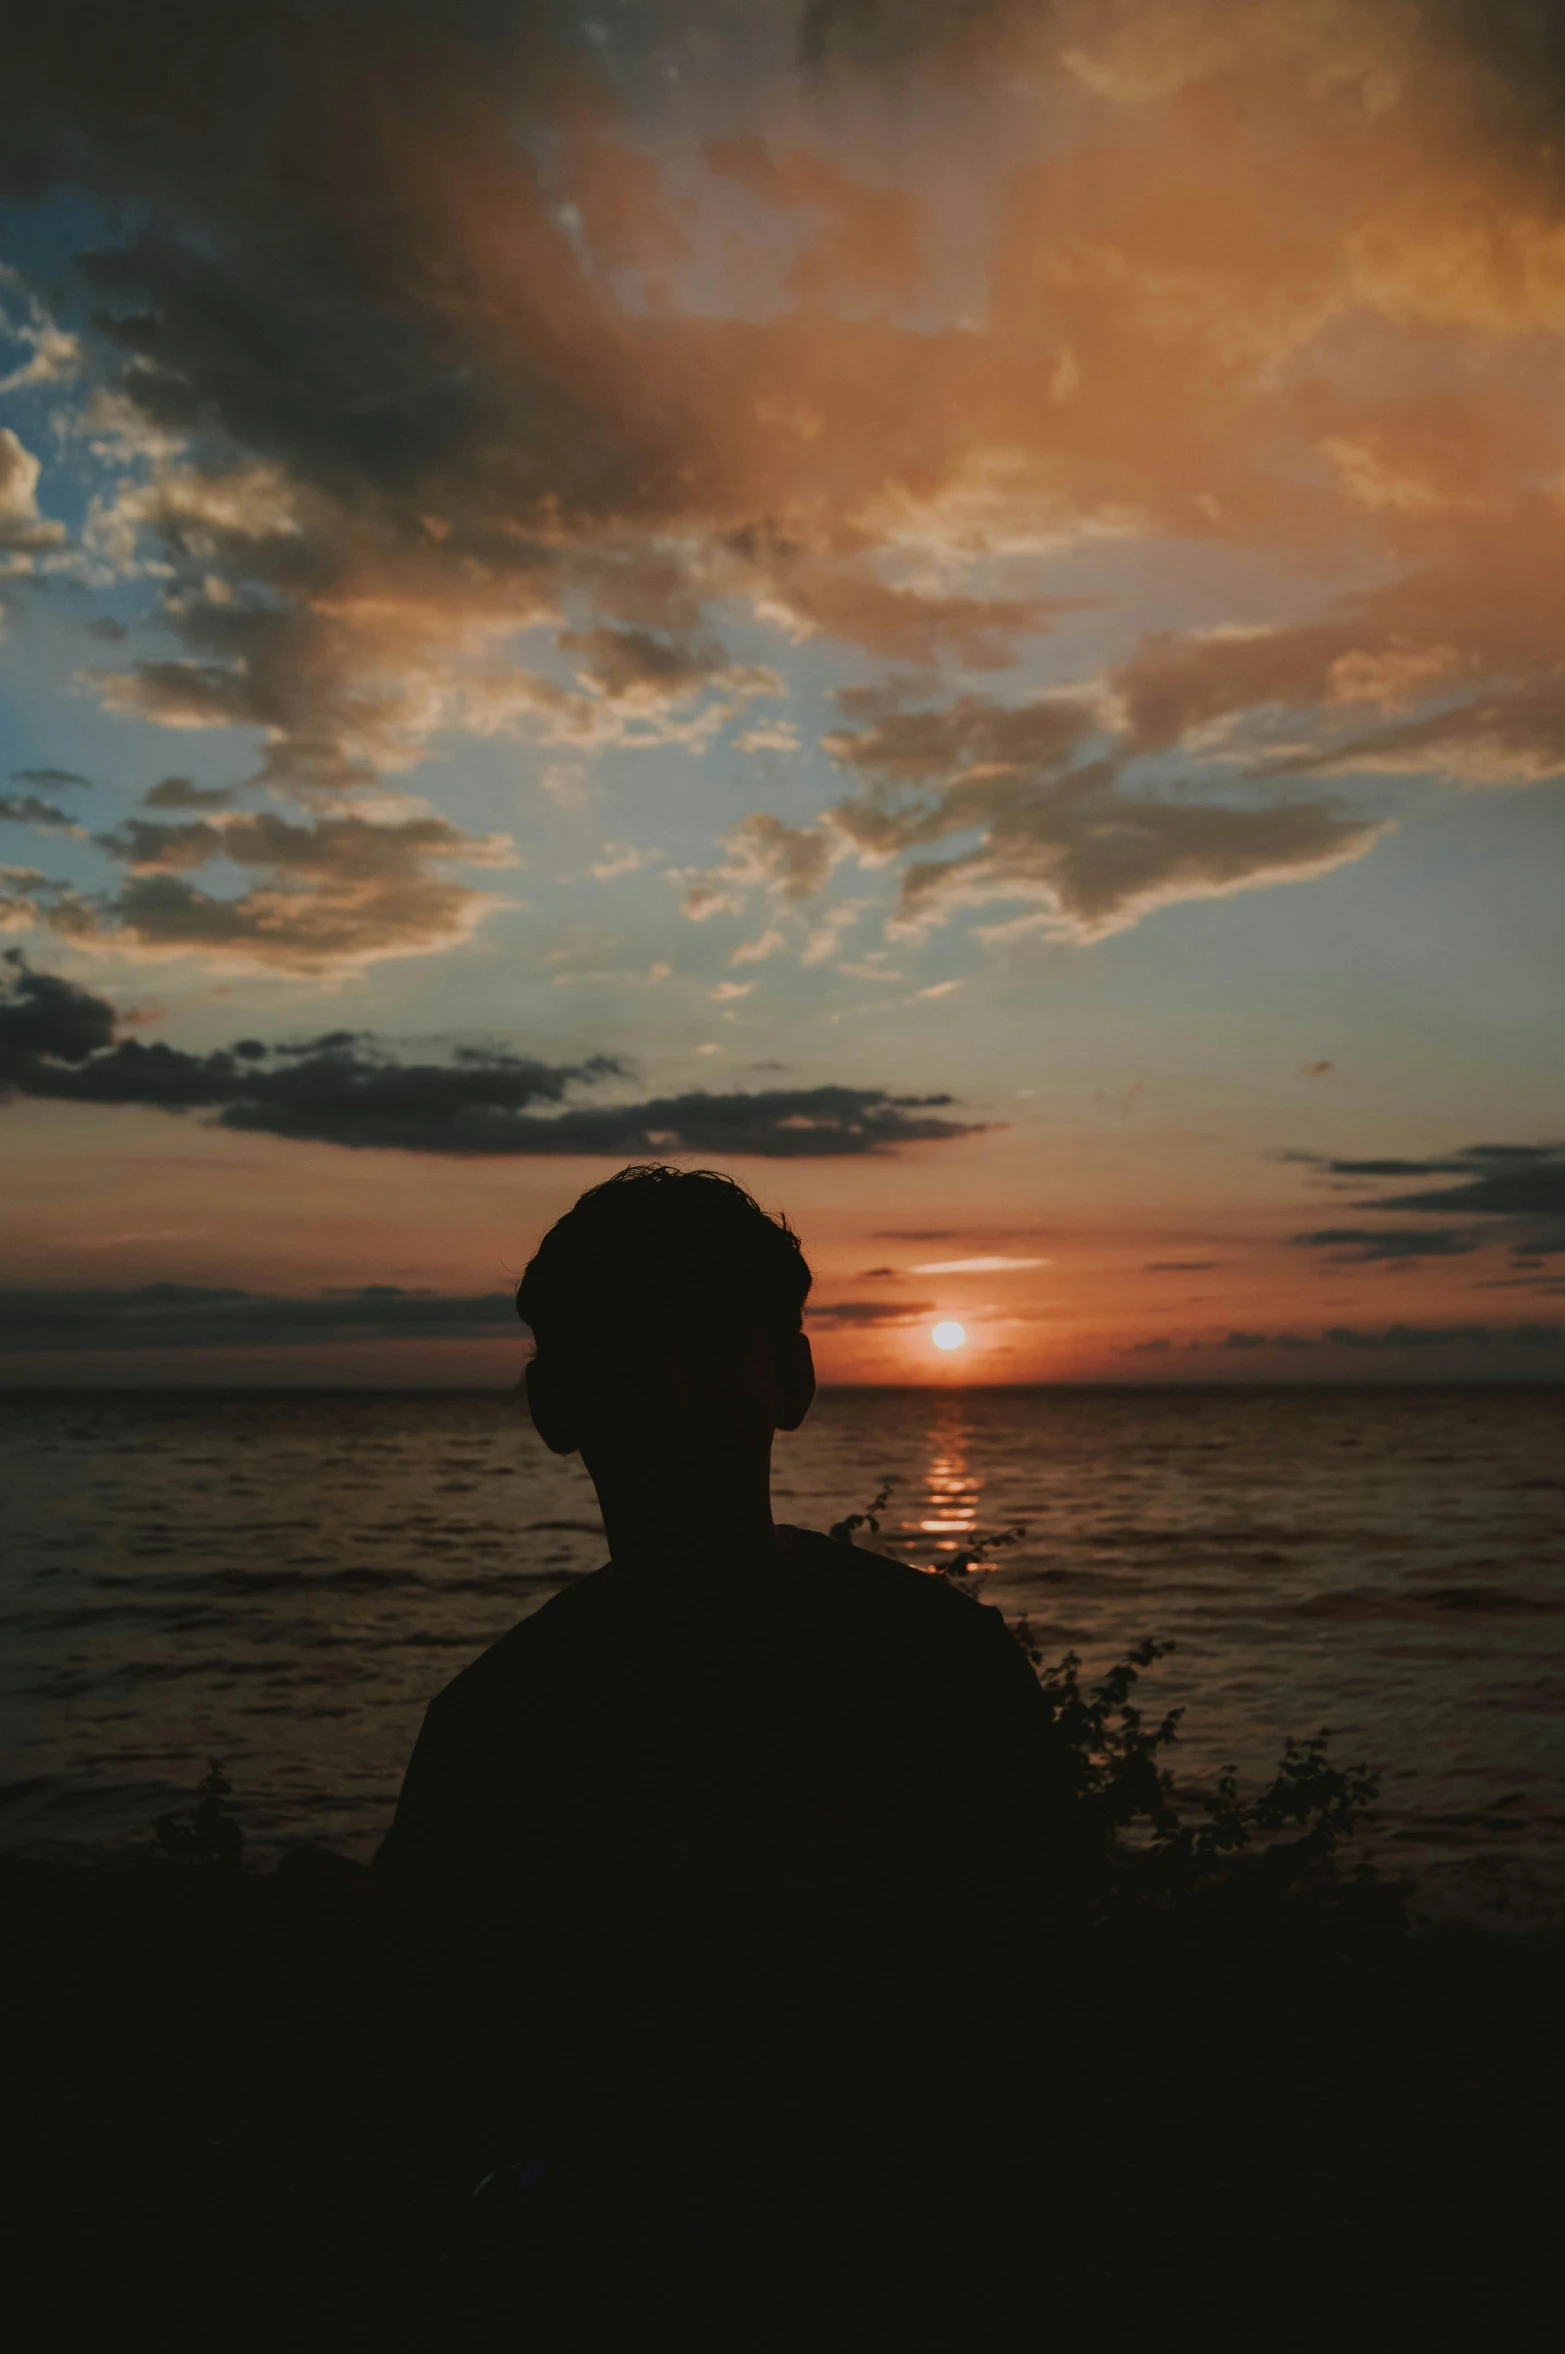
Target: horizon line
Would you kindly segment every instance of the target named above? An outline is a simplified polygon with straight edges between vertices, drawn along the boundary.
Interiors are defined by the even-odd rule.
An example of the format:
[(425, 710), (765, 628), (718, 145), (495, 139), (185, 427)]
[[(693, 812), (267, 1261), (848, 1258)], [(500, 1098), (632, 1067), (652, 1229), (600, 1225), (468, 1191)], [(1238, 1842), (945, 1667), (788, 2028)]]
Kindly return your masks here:
[[(1253, 1378), (1078, 1379), (1005, 1382), (910, 1381), (838, 1381), (818, 1383), (816, 1396), (874, 1393), (903, 1395), (1024, 1394), (1093, 1391), (1176, 1393), (1207, 1391), (1232, 1393), (1314, 1390), (1352, 1391), (1565, 1390), (1565, 1376), (1533, 1378), (1503, 1374), (1417, 1378), (1408, 1376), (1311, 1377), (1303, 1373), (1291, 1377)], [(90, 1380), (21, 1382), (0, 1379), (0, 1399), (37, 1396), (164, 1397), (197, 1398), (227, 1396), (503, 1397), (523, 1399), (520, 1383), (458, 1383), (262, 1381), (164, 1385)]]

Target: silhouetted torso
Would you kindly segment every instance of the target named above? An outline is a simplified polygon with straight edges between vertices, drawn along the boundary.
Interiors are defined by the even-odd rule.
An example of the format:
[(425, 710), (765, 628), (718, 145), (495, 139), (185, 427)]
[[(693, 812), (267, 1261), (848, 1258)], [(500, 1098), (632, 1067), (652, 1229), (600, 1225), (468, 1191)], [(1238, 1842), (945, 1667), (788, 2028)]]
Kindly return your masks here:
[(1050, 1719), (1032, 1672), (999, 1617), (937, 1579), (803, 1531), (785, 1530), (774, 1560), (722, 1576), (608, 1567), (570, 1586), (458, 1676), (430, 1707), (378, 1870), (450, 1961), (454, 2026), (530, 2147), (670, 2147), (898, 2134), (897, 2117), (939, 2133), (991, 2066), (992, 2046), (972, 2007), (1014, 2009), (1067, 1797)]

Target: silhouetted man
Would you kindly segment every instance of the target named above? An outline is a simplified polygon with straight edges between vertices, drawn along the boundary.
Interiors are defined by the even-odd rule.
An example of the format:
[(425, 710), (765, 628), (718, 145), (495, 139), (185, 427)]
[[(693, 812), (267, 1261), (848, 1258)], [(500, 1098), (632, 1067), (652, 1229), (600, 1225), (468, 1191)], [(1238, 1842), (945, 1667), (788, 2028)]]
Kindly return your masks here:
[(1046, 1704), (1002, 1619), (932, 1576), (772, 1520), (769, 1484), (773, 1436), (803, 1422), (815, 1385), (801, 1314), (811, 1279), (796, 1236), (727, 1177), (646, 1166), (594, 1187), (549, 1231), (520, 1284), (517, 1306), (537, 1345), (525, 1379), (534, 1425), (556, 1453), (580, 1450), (600, 1497), (611, 1562), (568, 1586), (463, 1672), (430, 1706), (378, 1870), (443, 1959), (449, 2067), (467, 2075), (490, 2156), (527, 2164), (519, 2274), (553, 2263), (556, 2295), (593, 2303), (608, 2269), (635, 2312), (638, 2265), (667, 2260), (691, 2294), (748, 2296), (730, 2343), (760, 2345), (767, 2301), (885, 2297), (919, 2271), (919, 2243), (950, 2229), (928, 2207), (996, 2165), (996, 2131), (1019, 2095), (988, 2019), (1019, 2000), (1066, 1795)]

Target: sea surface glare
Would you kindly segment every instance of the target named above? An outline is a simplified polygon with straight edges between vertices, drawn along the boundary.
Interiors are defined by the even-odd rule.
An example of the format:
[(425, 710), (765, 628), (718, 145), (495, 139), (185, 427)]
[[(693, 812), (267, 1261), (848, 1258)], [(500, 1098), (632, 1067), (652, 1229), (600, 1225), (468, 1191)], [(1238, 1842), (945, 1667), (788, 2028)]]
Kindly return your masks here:
[[(1381, 1772), (1382, 1800), (1368, 1852), (1416, 1883), (1424, 1912), (1527, 1922), (1565, 1912), (1565, 1399), (1560, 1390), (924, 1391), (826, 1392), (802, 1431), (777, 1446), (777, 1516), (821, 1529), (865, 1504), (884, 1476), (897, 1480), (879, 1541), (926, 1568), (1015, 1521), (1029, 1532), (983, 1581), (984, 1599), (1029, 1624), (1050, 1657), (1075, 1649), (1092, 1671), (1147, 1634), (1178, 1645), (1141, 1688), (1150, 1707), (1186, 1707), (1176, 1765), (1195, 1778), (1234, 1762), (1251, 1787), (1274, 1766), (1285, 1737), (1330, 1728), (1335, 1758)], [(42, 1854), (102, 1853), (145, 1842), (153, 1816), (188, 1799), (213, 1755), (225, 1763), (252, 1860), (310, 1838), (367, 1857), (387, 1825), (425, 1703), (464, 1663), (605, 1553), (594, 1496), (579, 1462), (548, 1455), (512, 1394), (9, 1394), (0, 1401), (0, 1626), (0, 1845)]]

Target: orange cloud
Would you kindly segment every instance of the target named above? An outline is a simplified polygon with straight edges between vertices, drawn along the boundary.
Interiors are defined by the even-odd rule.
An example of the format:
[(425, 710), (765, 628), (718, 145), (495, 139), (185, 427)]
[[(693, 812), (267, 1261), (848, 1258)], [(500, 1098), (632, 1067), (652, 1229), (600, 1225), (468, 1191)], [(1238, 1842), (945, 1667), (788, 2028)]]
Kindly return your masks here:
[(955, 858), (910, 863), (902, 875), (899, 915), (912, 926), (941, 920), (955, 908), (1006, 900), (1041, 901), (1052, 926), (1083, 939), (1103, 937), (1161, 905), (1317, 874), (1365, 854), (1381, 829), (1323, 801), (1269, 798), (1251, 806), (1129, 789), (1112, 761), (1083, 755), (1104, 720), (1090, 705), (1064, 698), (1005, 707), (972, 695), (943, 710), (898, 712), (857, 733), (843, 730), (829, 740), (836, 757), (870, 786), (867, 798), (837, 807), (835, 823), (871, 857), (881, 859), (982, 828), (981, 847)]
[[(264, 813), (222, 815), (163, 825), (135, 819), (98, 841), (130, 874), (115, 891), (95, 896), (34, 880), (15, 900), (35, 920), (76, 942), (158, 959), (197, 950), (222, 968), (328, 975), (388, 956), (431, 953), (469, 938), (494, 898), (444, 872), (451, 864), (494, 867), (515, 863), (515, 849), (505, 837), (473, 837), (433, 816), (378, 824), (351, 815), (303, 825)], [(258, 877), (237, 895), (225, 896), (188, 878), (220, 860)]]
[[(71, 561), (144, 584), (178, 649), (96, 679), (112, 710), (170, 727), (255, 730), (263, 788), (336, 811), (461, 729), (593, 747), (709, 743), (777, 674), (728, 650), (734, 623), (835, 646), (919, 672), (901, 734), (889, 716), (827, 745), (864, 786), (798, 868), (757, 867), (759, 834), (732, 837), (708, 907), (762, 881), (801, 897), (844, 839), (881, 861), (979, 826), (983, 846), (906, 870), (898, 906), (910, 921), (997, 899), (1033, 900), (1083, 939), (1120, 928), (1155, 906), (1318, 873), (1370, 847), (1374, 822), (1324, 799), (1233, 796), (1235, 771), (1440, 769), (1481, 783), (1555, 774), (1565, 431), (1551, 376), (1565, 321), (1565, 218), (1540, 154), (1563, 97), (1544, 35), (1462, 11), (1295, 0), (1072, 0), (1058, 8), (879, 12), (811, 11), (810, 41), (838, 74), (812, 125), (792, 95), (756, 84), (742, 40), (676, 118), (564, 28), (411, 4), (369, 51), (343, 25), (265, 4), (201, 49), (176, 122), (152, 62), (66, 38), (45, 12), (20, 35), (13, 77), (34, 181), (56, 174), (185, 226), (98, 251), (87, 265), (121, 368), (97, 393), (117, 482), (98, 497)], [(1256, 548), (1322, 579), (1319, 613), (1304, 624), (1151, 638), (1116, 670), (1122, 728), (1091, 677), (1040, 698), (1027, 645), (1083, 606), (1046, 580), (1059, 548), (1139, 535)], [(480, 903), (390, 829), (398, 881), (300, 875), (223, 906), (165, 869), (136, 877), (115, 921), (141, 942), (261, 953), (313, 923), (308, 956), (360, 958), (459, 937)], [(928, 185), (964, 189), (974, 226), (958, 301), (925, 177), (870, 167), (889, 49)], [(0, 524), (19, 563), (58, 546), (22, 446), (0, 443)], [(1163, 748), (1191, 764), (1177, 797), (1121, 764)], [(1089, 704), (1108, 751), (1045, 742)], [(976, 698), (953, 673), (1015, 669), (1017, 692)], [(546, 631), (574, 686), (518, 648)]]

